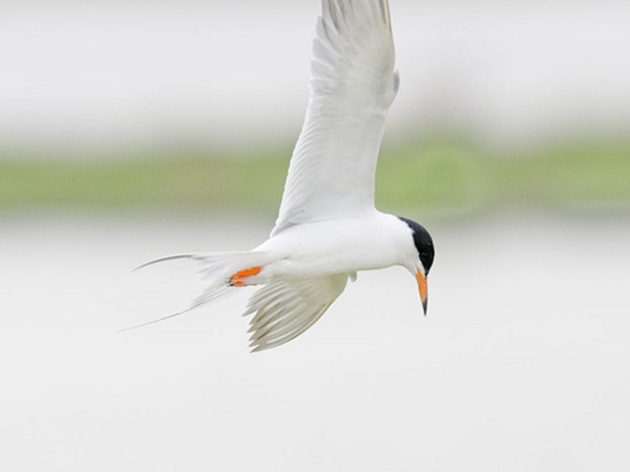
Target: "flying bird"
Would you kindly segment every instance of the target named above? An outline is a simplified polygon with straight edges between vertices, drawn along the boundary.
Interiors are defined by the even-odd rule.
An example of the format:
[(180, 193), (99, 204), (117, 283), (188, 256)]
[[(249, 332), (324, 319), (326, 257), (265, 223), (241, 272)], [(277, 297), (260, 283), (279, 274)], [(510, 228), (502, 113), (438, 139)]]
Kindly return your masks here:
[(406, 268), (416, 279), (423, 310), (426, 315), (428, 295), (427, 278), (434, 259), (434, 247), (431, 236), (423, 226), (411, 220), (378, 211), (374, 203), (375, 179), (378, 155), (389, 109), (399, 89), (399, 76), (395, 68), (395, 54), (388, 0), (322, 0), (312, 48), (310, 98), (304, 124), (292, 155), (278, 217), (269, 239), (251, 251), (238, 252), (176, 255), (152, 261), (142, 266), (173, 259), (191, 259), (199, 263), (201, 277), (208, 282), (201, 295), (184, 311), (136, 326), (140, 327), (182, 314), (246, 287), (260, 287), (250, 299), (245, 315), (250, 315), (250, 349), (259, 351), (282, 345), (303, 333), (319, 319), (344, 290), (349, 279), (355, 280), (357, 272), (399, 266)]

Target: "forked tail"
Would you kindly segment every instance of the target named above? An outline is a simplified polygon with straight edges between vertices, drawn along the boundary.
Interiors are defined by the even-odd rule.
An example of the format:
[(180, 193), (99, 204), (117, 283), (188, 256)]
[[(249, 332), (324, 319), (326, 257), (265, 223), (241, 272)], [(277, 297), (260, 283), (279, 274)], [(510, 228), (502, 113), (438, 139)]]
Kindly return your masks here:
[(194, 309), (235, 293), (237, 288), (256, 285), (256, 278), (260, 273), (263, 267), (269, 260), (266, 252), (245, 252), (216, 253), (204, 254), (186, 254), (169, 256), (153, 260), (139, 266), (134, 271), (159, 263), (175, 260), (186, 259), (196, 261), (199, 266), (198, 272), (201, 279), (209, 282), (201, 294), (193, 300), (189, 307), (182, 311), (120, 330), (119, 332), (129, 331), (156, 323), (185, 314)]

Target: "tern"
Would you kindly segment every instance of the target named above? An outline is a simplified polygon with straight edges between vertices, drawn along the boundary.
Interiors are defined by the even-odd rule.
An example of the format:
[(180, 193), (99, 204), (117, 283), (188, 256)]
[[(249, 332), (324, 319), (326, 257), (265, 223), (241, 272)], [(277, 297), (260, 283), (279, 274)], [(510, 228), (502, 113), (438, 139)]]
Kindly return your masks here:
[(260, 286), (250, 299), (245, 315), (250, 315), (250, 347), (253, 352), (280, 346), (302, 334), (319, 319), (344, 290), (349, 279), (355, 281), (357, 272), (399, 266), (406, 268), (416, 279), (422, 305), (426, 316), (428, 296), (427, 278), (434, 259), (434, 244), (426, 228), (412, 220), (378, 211), (374, 205), (375, 177), (378, 155), (389, 109), (397, 93), (400, 81), (395, 66), (395, 54), (388, 0), (322, 0), (312, 49), (310, 95), (305, 121), (291, 158), (278, 218), (269, 238), (252, 251), (221, 253), (185, 254), (157, 259), (142, 266), (173, 259), (191, 259), (200, 263), (200, 277), (208, 283), (201, 295), (184, 311), (136, 326), (140, 327), (182, 314), (246, 287)]

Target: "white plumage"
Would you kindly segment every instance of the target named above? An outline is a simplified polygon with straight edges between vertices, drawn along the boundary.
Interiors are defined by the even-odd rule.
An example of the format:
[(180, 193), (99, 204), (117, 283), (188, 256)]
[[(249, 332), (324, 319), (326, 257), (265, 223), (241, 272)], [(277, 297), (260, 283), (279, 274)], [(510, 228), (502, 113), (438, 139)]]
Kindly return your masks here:
[(251, 320), (249, 333), (251, 333), (250, 347), (256, 350), (266, 349), (286, 343), (301, 334), (316, 322), (343, 291), (346, 286), (348, 277), (345, 273), (330, 276), (305, 278), (292, 281), (280, 281), (267, 284), (251, 298), (245, 315), (255, 314)]
[(427, 295), (426, 279), (433, 260), (433, 244), (426, 230), (413, 221), (379, 212), (374, 207), (375, 171), (388, 111), (398, 89), (399, 79), (394, 70), (395, 57), (388, 0), (322, 0), (322, 13), (318, 20), (311, 61), (311, 94), (304, 124), (291, 159), (278, 219), (269, 239), (250, 252), (181, 255), (160, 259), (151, 263), (177, 258), (188, 258), (200, 262), (200, 276), (209, 283), (204, 291), (187, 310), (139, 326), (176, 316), (247, 286), (262, 286), (250, 299), (246, 315), (252, 315), (250, 327), (252, 350), (258, 351), (284, 344), (301, 334), (316, 322), (344, 290), (348, 279), (355, 279), (357, 271), (378, 269), (395, 265), (403, 266), (416, 276), (425, 312)]
[(398, 89), (398, 79), (394, 72), (395, 57), (388, 5), (387, 0), (323, 0), (322, 15), (317, 22), (317, 33), (313, 45), (310, 88), (311, 94), (304, 125), (292, 156), (278, 219), (272, 235), (291, 225), (342, 217), (363, 215), (374, 210), (374, 184), (377, 160), (388, 111)]

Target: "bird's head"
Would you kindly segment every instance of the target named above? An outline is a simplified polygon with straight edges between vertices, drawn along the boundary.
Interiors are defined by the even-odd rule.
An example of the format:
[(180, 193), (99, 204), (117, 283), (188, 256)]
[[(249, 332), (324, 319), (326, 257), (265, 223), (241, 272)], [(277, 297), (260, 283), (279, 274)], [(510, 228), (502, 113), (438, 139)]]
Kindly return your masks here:
[(409, 228), (415, 251), (411, 260), (405, 261), (405, 266), (416, 278), (424, 312), (426, 316), (428, 303), (428, 285), (427, 280), (429, 272), (433, 263), (435, 253), (432, 238), (426, 229), (421, 225), (414, 221), (401, 217), (399, 217)]

